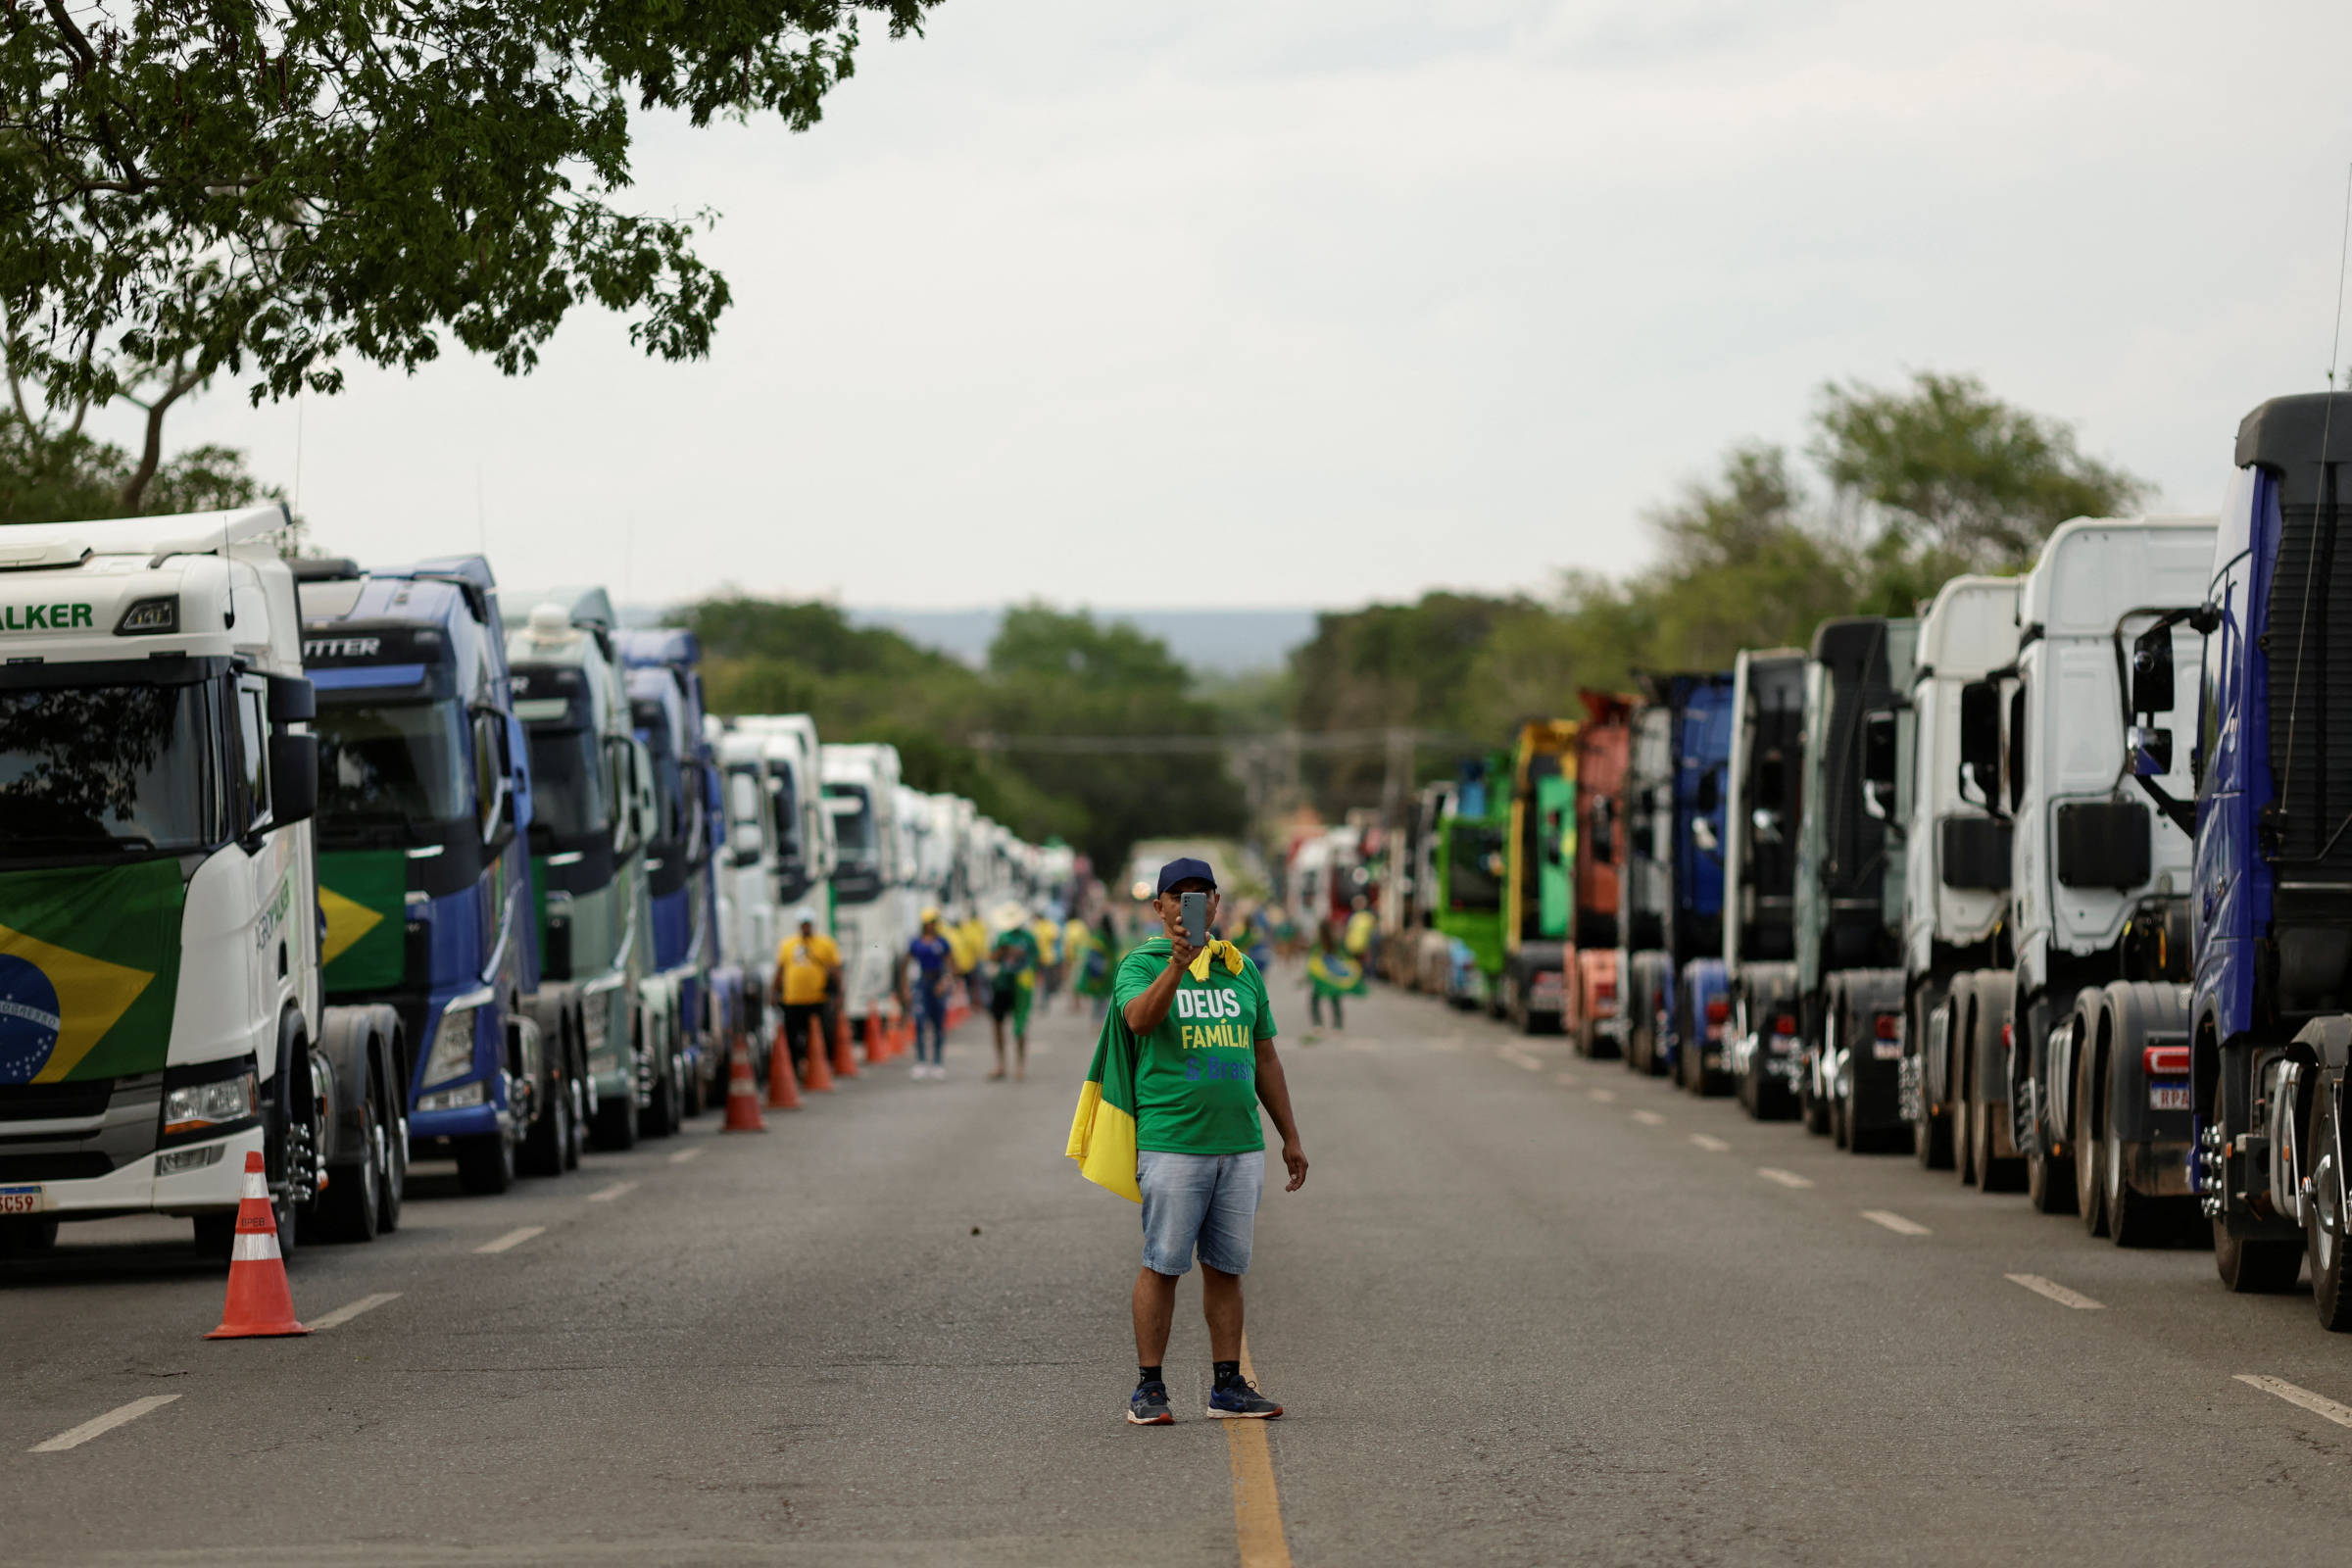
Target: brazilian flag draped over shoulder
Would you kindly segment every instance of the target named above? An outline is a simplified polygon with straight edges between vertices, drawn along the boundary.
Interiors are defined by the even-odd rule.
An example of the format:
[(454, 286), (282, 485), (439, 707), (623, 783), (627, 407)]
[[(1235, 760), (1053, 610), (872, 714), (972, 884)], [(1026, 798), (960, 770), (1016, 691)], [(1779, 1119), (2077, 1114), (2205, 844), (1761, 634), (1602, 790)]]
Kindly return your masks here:
[(0, 872), (0, 1084), (54, 1083), (161, 1071), (167, 1062), (176, 993), (184, 888), (176, 858), (166, 858), (122, 864)]
[(1107, 1010), (1073, 1120), (1066, 1153), (1079, 1162), (1082, 1176), (1139, 1204), (1142, 1200), (1136, 1177), (1137, 1164), (1136, 1067), (1139, 1045), (1117, 1006)]

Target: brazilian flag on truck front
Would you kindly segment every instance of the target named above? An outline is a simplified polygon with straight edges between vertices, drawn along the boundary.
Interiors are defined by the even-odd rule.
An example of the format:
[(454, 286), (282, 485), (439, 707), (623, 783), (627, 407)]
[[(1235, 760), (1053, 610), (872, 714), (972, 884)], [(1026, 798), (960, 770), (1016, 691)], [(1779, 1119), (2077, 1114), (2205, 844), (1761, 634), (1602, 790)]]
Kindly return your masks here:
[(110, 1078), (163, 1070), (168, 1057), (178, 976), (184, 886), (175, 857), (117, 865), (29, 869), (0, 874), (0, 1085)]

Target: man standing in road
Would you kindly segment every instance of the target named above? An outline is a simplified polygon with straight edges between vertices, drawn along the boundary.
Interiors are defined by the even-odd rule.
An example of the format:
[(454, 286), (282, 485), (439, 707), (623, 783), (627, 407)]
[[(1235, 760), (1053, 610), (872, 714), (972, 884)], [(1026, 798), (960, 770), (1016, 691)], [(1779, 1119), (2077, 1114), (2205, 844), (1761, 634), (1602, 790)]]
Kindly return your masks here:
[(842, 966), (841, 953), (831, 937), (816, 933), (811, 918), (803, 917), (796, 933), (780, 943), (776, 958), (775, 991), (783, 1008), (784, 1027), (796, 1071), (804, 1067), (811, 1027), (823, 1021), (829, 991)]
[(1041, 953), (1024, 911), (1000, 935), (991, 953), (992, 966), (990, 1009), (997, 1064), (989, 1076), (993, 1082), (1006, 1078), (1006, 1034), (1008, 1022), (1015, 1046), (1014, 1080), (1025, 1080), (1026, 1041), (1029, 1018), (1036, 991)]
[[(1204, 860), (1184, 857), (1161, 867), (1152, 907), (1164, 932), (1125, 955), (1115, 974), (1104, 1048), (1131, 1051), (1135, 1193), (1143, 1203), (1144, 1256), (1130, 1298), (1140, 1373), (1126, 1418), (1137, 1425), (1173, 1421), (1162, 1368), (1179, 1280), (1199, 1255), (1214, 1374), (1207, 1414), (1214, 1418), (1264, 1418), (1282, 1415), (1282, 1405), (1251, 1387), (1239, 1370), (1244, 1337), (1243, 1275), (1249, 1267), (1265, 1164), (1259, 1103), (1274, 1120), (1291, 1192), (1301, 1188), (1307, 1168), (1275, 1043), (1276, 1028), (1262, 975), (1239, 949), (1212, 936), (1198, 950), (1185, 939), (1181, 900), (1188, 891), (1206, 894), (1206, 925), (1213, 933), (1220, 906), (1213, 870)], [(1071, 1151), (1091, 1178), (1101, 1178), (1075, 1127)], [(1102, 1096), (1091, 1078), (1080, 1119)], [(1115, 1110), (1106, 1129), (1123, 1136)]]
[[(935, 907), (922, 910), (922, 930), (908, 950), (915, 1029), (915, 1060), (909, 1076), (916, 1078), (944, 1079), (944, 1030), (949, 988), (954, 982), (954, 958), (952, 947), (941, 933), (939, 910)], [(926, 1035), (931, 1043), (927, 1061), (924, 1049)]]

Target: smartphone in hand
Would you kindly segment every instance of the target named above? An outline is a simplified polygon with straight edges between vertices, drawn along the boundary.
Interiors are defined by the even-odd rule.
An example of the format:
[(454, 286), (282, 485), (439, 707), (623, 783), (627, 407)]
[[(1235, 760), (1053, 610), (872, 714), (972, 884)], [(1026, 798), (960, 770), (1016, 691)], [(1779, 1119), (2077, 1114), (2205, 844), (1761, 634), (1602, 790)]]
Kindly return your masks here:
[(1196, 949), (1205, 946), (1207, 940), (1206, 909), (1208, 896), (1205, 892), (1194, 891), (1180, 895), (1180, 923), (1188, 944)]

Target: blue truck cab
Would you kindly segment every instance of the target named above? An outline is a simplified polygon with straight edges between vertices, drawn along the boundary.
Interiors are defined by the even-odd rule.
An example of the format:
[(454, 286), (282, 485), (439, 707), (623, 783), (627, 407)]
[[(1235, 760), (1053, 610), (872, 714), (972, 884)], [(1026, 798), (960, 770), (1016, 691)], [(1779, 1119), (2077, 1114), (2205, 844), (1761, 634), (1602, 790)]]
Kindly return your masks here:
[(2186, 1076), (2195, 1137), (2191, 1184), (2212, 1226), (2217, 1272), (2237, 1293), (2291, 1290), (2308, 1256), (2317, 1312), (2329, 1330), (2352, 1329), (2352, 1295), (2345, 1282), (2344, 1085), (2352, 1042), (2352, 685), (2341, 673), (2352, 655), (2352, 555), (2343, 526), (2352, 468), (2352, 394), (2306, 394), (2272, 399), (2245, 416), (2236, 438), (2234, 475), (2221, 513), (2206, 603), (2181, 616), (2203, 634), (2192, 733), (2177, 734), (2175, 667), (2166, 620), (2142, 633), (2132, 648), (2130, 767), (2146, 784), (2168, 771), (2172, 748), (2189, 744), (2194, 807), (2148, 789), (2168, 814), (2194, 824)]
[(1730, 1005), (1723, 951), (1729, 808), (1727, 788), (1738, 710), (1733, 672), (1675, 677), (1672, 683), (1675, 713), (1670, 795), (1664, 806), (1674, 904), (1657, 1005), (1657, 1042), (1649, 1067), (1687, 1081), (1712, 1031), (1718, 1051)]
[(410, 1148), (454, 1154), (466, 1190), (493, 1193), (511, 1186), (518, 1168), (554, 1175), (577, 1162), (586, 1102), (564, 988), (544, 986), (526, 853), (532, 803), (528, 751), (515, 711), (493, 573), (485, 559), (467, 556), (364, 570), (344, 560), (297, 562), (305, 658), (317, 694), (320, 759), (319, 893), (325, 928), (322, 984), (338, 1004), (388, 1004), (402, 1022)]
[(726, 1046), (748, 1031), (742, 965), (724, 961), (719, 940), (718, 858), (726, 847), (720, 770), (706, 725), (698, 639), (681, 629), (621, 630), (614, 638), (625, 667), (633, 728), (653, 760), (657, 826), (647, 856), (654, 968), (676, 988), (689, 1114), (698, 1112), (724, 1092)]

